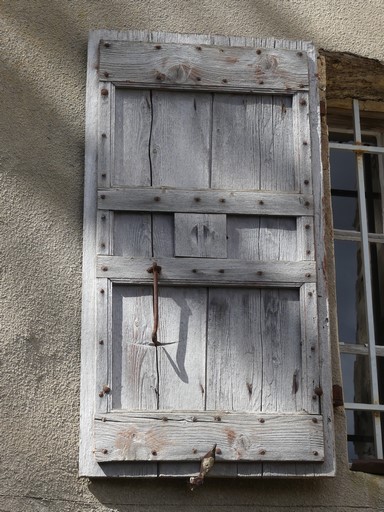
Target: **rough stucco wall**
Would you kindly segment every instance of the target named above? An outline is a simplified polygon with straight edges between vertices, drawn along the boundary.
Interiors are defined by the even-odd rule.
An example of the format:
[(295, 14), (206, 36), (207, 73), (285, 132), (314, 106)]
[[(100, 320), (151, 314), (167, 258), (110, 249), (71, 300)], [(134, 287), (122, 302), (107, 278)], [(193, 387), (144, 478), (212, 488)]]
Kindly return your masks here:
[(1, 64), (1, 181), (2, 201), (0, 210), (1, 248), (1, 361), (2, 431), (0, 502), (0, 511), (129, 511), (181, 510), (203, 512), (209, 510), (315, 511), (322, 509), (343, 511), (384, 509), (384, 480), (380, 477), (348, 472), (345, 454), (343, 413), (336, 412), (338, 475), (335, 479), (305, 481), (208, 481), (202, 489), (192, 494), (186, 488), (185, 481), (96, 481), (92, 483), (77, 478), (79, 383), (83, 157), (86, 50), (88, 30), (98, 28), (132, 28), (182, 32), (216, 33), (310, 39), (328, 50), (349, 51), (384, 60), (382, 0), (361, 1), (263, 0), (246, 1), (212, 0), (89, 1), (85, 0), (2, 0), (0, 4)]

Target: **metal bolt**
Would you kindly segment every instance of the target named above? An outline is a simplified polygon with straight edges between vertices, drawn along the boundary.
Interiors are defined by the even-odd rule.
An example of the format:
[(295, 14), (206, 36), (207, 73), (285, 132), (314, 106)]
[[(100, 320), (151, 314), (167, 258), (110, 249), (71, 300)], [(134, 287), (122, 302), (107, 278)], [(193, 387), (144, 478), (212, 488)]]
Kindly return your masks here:
[(301, 99), (300, 101), (300, 105), (305, 106), (307, 105), (307, 101), (305, 99)]
[(306, 252), (307, 255), (310, 255), (311, 253), (310, 249), (309, 251), (308, 249)]
[(310, 205), (310, 202), (308, 201), (307, 201), (303, 204), (307, 207), (311, 206)]
[(308, 229), (306, 230), (310, 229), (310, 225), (308, 224), (306, 224), (305, 227), (305, 229)]
[(103, 290), (102, 288), (100, 291), (101, 294), (104, 294), (105, 292), (104, 288)]
[(216, 448), (216, 450), (215, 450), (217, 455), (221, 455), (222, 454), (222, 450), (220, 448)]
[(105, 42), (104, 45), (105, 48), (109, 48), (110, 47), (110, 43), (109, 42)]
[(302, 58), (303, 54), (302, 52), (298, 52), (297, 54), (300, 58), (301, 56)]
[(309, 278), (312, 276), (310, 275), (312, 274), (308, 273), (304, 275), (306, 276), (305, 277)]
[(263, 205), (264, 203), (263, 199), (262, 201), (261, 199), (259, 202), (260, 205)]
[(265, 455), (266, 451), (263, 449), (259, 451), (260, 456), (261, 455)]
[(163, 422), (167, 422), (168, 420), (168, 418), (167, 417), (163, 417), (162, 420)]
[(111, 391), (111, 389), (108, 385), (104, 385), (103, 388), (104, 393), (108, 393), (107, 394)]
[(106, 244), (105, 243), (101, 243), (101, 248), (103, 248), (103, 250), (106, 246)]
[(104, 340), (100, 340), (99, 343), (101, 345), (105, 344), (104, 343)]
[(317, 395), (312, 395), (312, 399), (315, 400), (317, 399)]
[(101, 176), (104, 180), (106, 177), (106, 173), (102, 173)]
[(320, 397), (323, 395), (323, 391), (321, 387), (319, 386), (315, 388), (315, 394)]
[(309, 184), (309, 180), (307, 178), (305, 181), (304, 179), (304, 184), (307, 185)]
[(264, 418), (260, 418), (259, 421), (261, 423), (265, 423), (265, 419)]
[(197, 273), (197, 269), (192, 269), (193, 274), (194, 273)]
[(313, 451), (313, 455), (318, 456), (318, 452), (317, 451)]
[(310, 348), (312, 352), (314, 352), (316, 348), (313, 344)]
[(151, 452), (153, 456), (157, 456), (157, 451), (156, 450), (152, 450), (152, 452)]
[(101, 197), (100, 198), (103, 200), (104, 200), (106, 196), (103, 194), (99, 196)]
[(101, 391), (101, 393), (100, 391), (98, 395), (100, 396), (98, 397), (103, 397), (104, 395), (105, 394)]
[(311, 297), (313, 296), (313, 293), (312, 292), (308, 292), (308, 296)]
[(103, 88), (101, 91), (101, 95), (104, 96), (108, 96), (109, 92), (108, 89)]
[(104, 266), (102, 266), (101, 269), (103, 271), (108, 271), (108, 267)]
[(314, 423), (318, 423), (318, 422), (317, 418), (312, 418), (312, 422)]
[(260, 55), (261, 54), (261, 50), (259, 49), (257, 49), (256, 52), (256, 54)]
[(108, 452), (108, 450), (107, 449), (103, 449), (102, 452), (103, 454), (107, 454)]
[(308, 145), (308, 143), (305, 139), (305, 141), (303, 141), (303, 145), (306, 146)]
[(102, 138), (106, 138), (107, 137), (106, 133), (103, 133), (101, 134)]
[(221, 421), (221, 417), (219, 416), (214, 416), (214, 420), (220, 422)]

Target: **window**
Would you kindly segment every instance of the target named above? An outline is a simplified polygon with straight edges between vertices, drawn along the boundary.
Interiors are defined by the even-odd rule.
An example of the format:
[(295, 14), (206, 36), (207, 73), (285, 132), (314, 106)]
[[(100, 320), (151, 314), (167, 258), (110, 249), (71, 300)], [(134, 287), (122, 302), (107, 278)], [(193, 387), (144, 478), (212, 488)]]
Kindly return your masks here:
[(384, 151), (381, 134), (370, 131), (361, 131), (359, 103), (353, 100), (354, 131), (334, 131), (330, 133), (332, 197), (333, 207), (339, 334), (340, 348), (348, 426), (348, 450), (350, 459), (383, 458), (384, 366), (384, 315), (384, 254), (383, 209), (382, 196), (384, 188), (384, 172), (382, 158)]
[(84, 280), (82, 348), (82, 398), (80, 474), (90, 476), (184, 476), (198, 473), (200, 457), (216, 444), (217, 461), (211, 473), (217, 476), (299, 476), (334, 475), (327, 297), (323, 273), (322, 171), (320, 153), (315, 51), (310, 43), (139, 32), (101, 32), (90, 35), (88, 70), (84, 242)]

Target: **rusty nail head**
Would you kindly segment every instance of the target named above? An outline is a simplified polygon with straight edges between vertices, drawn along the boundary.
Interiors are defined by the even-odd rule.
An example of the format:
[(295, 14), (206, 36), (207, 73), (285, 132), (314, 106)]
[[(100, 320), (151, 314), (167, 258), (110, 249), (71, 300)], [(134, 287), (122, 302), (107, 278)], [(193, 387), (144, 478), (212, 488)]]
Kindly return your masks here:
[(101, 248), (105, 248), (106, 246), (106, 244), (105, 243), (101, 243)]
[(158, 50), (160, 50), (162, 48), (161, 45), (157, 45), (154, 47)]
[(155, 196), (154, 199), (154, 201), (159, 202), (161, 198), (159, 196)]
[(104, 72), (104, 75), (107, 79), (109, 77), (109, 73), (108, 72)]
[(259, 82), (257, 82), (261, 85), (265, 83), (264, 82), (263, 80), (259, 80)]
[(224, 203), (225, 203), (225, 199), (224, 198), (220, 198), (219, 201), (219, 202)]
[(106, 173), (102, 173), (101, 176), (101, 177), (105, 179), (106, 177)]
[(318, 423), (318, 422), (317, 418), (312, 418), (312, 422), (314, 423)]
[(315, 351), (316, 348), (313, 344), (311, 347), (311, 351)]
[(103, 449), (102, 452), (103, 454), (107, 454), (108, 452), (108, 450), (107, 449)]
[(310, 249), (309, 251), (308, 249), (306, 252), (307, 255), (310, 255), (311, 253)]
[(308, 201), (307, 201), (304, 203), (306, 207), (310, 206), (310, 202)]
[(222, 454), (222, 450), (220, 448), (216, 448), (216, 450), (215, 451), (217, 455), (221, 455)]
[(308, 296), (311, 297), (313, 296), (313, 293), (312, 292), (308, 292)]
[(194, 273), (197, 273), (197, 269), (192, 269), (193, 274)]
[(105, 344), (104, 343), (104, 340), (100, 340), (99, 343), (101, 345)]
[(310, 229), (310, 225), (308, 224), (306, 224), (305, 227), (305, 229), (308, 229), (306, 230)]
[(214, 420), (220, 422), (221, 421), (221, 417), (220, 416), (216, 416), (215, 415)]
[(265, 455), (266, 451), (263, 449), (259, 451), (260, 456), (261, 455)]
[(104, 266), (102, 266), (101, 269), (103, 271), (108, 271), (108, 267)]
[(109, 386), (105, 385), (104, 384), (103, 389), (104, 393), (109, 393), (111, 390)]
[(197, 417), (195, 416), (193, 417), (192, 418), (192, 422), (197, 422)]
[(101, 95), (106, 96), (108, 96), (109, 92), (108, 89), (103, 88), (101, 91)]
[(103, 194), (99, 196), (101, 197), (100, 198), (103, 200), (104, 200), (106, 196)]
[(197, 81), (201, 81), (201, 77), (197, 76), (196, 79)]
[(103, 288), (102, 290), (101, 288), (100, 293), (104, 294), (105, 292)]
[(224, 83), (228, 83), (228, 80), (224, 78), (222, 81)]
[(263, 272), (259, 270), (260, 271), (258, 271), (255, 273), (260, 276), (264, 273)]
[(200, 202), (201, 198), (199, 197), (194, 197), (194, 201), (196, 202)]
[(317, 451), (313, 451), (313, 455), (318, 456), (318, 452)]
[(323, 391), (321, 387), (319, 386), (315, 388), (315, 394), (320, 397), (323, 395)]
[(259, 202), (260, 205), (263, 205), (264, 203), (263, 199), (262, 201), (261, 199)]
[(105, 220), (106, 219), (106, 215), (103, 214), (101, 217), (102, 220)]
[(157, 451), (156, 450), (152, 450), (152, 452), (151, 452), (153, 456), (157, 456)]
[(100, 391), (98, 395), (100, 396), (98, 397), (103, 397), (104, 395), (105, 394), (101, 391), (101, 393)]
[(110, 47), (110, 43), (109, 42), (105, 42), (104, 45), (105, 48), (109, 48)]
[(101, 134), (102, 138), (106, 138), (107, 137), (106, 133), (103, 133)]
[(304, 275), (306, 276), (305, 277), (309, 278), (312, 276), (310, 275), (312, 274), (308, 273)]
[(301, 99), (300, 101), (300, 105), (305, 106), (307, 105), (307, 101), (305, 99)]
[(309, 184), (309, 180), (307, 178), (305, 181), (304, 179), (304, 184), (307, 185)]
[(193, 454), (197, 453), (197, 449), (196, 448), (192, 448), (192, 453), (195, 453)]
[(200, 51), (202, 50), (201, 46), (197, 46), (196, 48), (199, 52)]
[(317, 395), (313, 394), (315, 395), (312, 395), (312, 399), (315, 400), (317, 399)]
[(260, 418), (259, 421), (261, 423), (265, 423), (265, 422), (264, 418)]
[(219, 269), (219, 273), (223, 273), (226, 271), (223, 269)]
[(307, 146), (308, 144), (309, 143), (305, 140), (304, 142), (303, 140), (303, 145)]
[(299, 88), (304, 88), (304, 84), (299, 84)]
[(298, 52), (297, 54), (300, 58), (301, 56), (302, 58), (303, 54), (302, 52)]
[(257, 55), (261, 54), (261, 50), (259, 49), (257, 49), (256, 52), (256, 54), (259, 54)]
[(162, 80), (162, 77), (159, 73), (156, 77), (157, 80)]
[(163, 422), (167, 422), (168, 420), (168, 418), (167, 417), (163, 417), (162, 420)]

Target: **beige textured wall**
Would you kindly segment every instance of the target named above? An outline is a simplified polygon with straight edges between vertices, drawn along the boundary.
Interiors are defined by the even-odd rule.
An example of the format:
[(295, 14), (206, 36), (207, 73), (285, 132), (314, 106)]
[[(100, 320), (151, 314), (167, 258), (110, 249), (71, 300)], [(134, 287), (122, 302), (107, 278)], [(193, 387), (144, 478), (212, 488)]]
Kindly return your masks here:
[(382, 35), (384, 16), (382, 0), (285, 0), (203, 0), (151, 0), (147, 1), (117, 0), (0, 0), (1, 82), (0, 138), (1, 142), (0, 270), (1, 286), (0, 305), (1, 331), (1, 463), (0, 510), (16, 512), (43, 511), (138, 511), (177, 510), (205, 512), (209, 510), (238, 511), (252, 510), (275, 511), (353, 511), (363, 507), (366, 512), (384, 509), (384, 480), (380, 477), (349, 472), (345, 458), (343, 414), (337, 412), (338, 475), (336, 479), (308, 481), (210, 481), (193, 494), (187, 491), (185, 481), (100, 481), (91, 483), (77, 478), (79, 383), (82, 202), (86, 49), (88, 30), (96, 28), (132, 28), (182, 32), (200, 32), (310, 39), (328, 50), (349, 51), (384, 60), (384, 39)]

